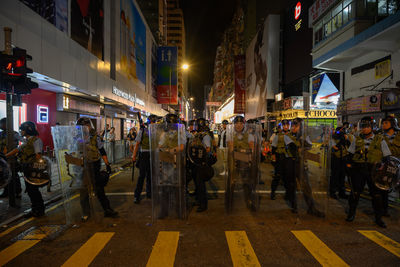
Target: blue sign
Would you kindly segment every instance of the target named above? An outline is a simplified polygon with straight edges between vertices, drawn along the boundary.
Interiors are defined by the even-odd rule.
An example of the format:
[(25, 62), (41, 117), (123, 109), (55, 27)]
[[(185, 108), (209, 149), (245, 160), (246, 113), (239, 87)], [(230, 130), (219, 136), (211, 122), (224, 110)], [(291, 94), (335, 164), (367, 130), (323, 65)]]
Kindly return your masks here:
[(163, 104), (177, 104), (178, 101), (177, 96), (178, 96), (177, 89), (177, 65), (178, 51), (177, 47), (158, 47), (158, 60), (157, 91), (157, 95), (158, 103)]

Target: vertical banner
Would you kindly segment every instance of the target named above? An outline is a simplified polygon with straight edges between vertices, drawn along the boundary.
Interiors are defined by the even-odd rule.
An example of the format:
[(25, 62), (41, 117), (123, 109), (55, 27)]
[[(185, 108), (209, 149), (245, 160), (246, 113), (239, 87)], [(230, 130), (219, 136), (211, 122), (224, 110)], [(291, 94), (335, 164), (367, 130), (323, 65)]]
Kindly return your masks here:
[(103, 0), (71, 0), (71, 38), (77, 42), (89, 51), (100, 59), (104, 60), (103, 50), (104, 50), (103, 34), (104, 30), (104, 17)]
[(323, 74), (313, 78), (312, 81), (312, 104), (316, 103), (315, 102), (316, 96), (317, 96), (323, 80), (325, 74)]
[(158, 47), (158, 56), (157, 95), (157, 100), (159, 104), (167, 104), (178, 105), (177, 77), (177, 53), (178, 55), (177, 47)]
[(237, 114), (241, 114), (245, 113), (245, 73), (246, 69), (245, 64), (245, 56), (243, 55), (237, 55), (239, 56), (235, 56), (234, 63), (235, 69), (234, 67), (235, 74), (234, 72), (235, 82), (235, 88), (234, 113)]

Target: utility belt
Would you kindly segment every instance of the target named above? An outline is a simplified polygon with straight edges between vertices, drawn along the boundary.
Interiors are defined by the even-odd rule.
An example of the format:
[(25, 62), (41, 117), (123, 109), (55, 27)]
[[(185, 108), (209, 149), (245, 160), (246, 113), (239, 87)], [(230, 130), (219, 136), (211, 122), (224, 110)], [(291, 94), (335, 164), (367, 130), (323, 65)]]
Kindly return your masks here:
[(252, 160), (252, 155), (251, 150), (243, 149), (237, 149), (239, 150), (234, 150), (233, 153), (234, 160), (244, 162), (251, 162)]

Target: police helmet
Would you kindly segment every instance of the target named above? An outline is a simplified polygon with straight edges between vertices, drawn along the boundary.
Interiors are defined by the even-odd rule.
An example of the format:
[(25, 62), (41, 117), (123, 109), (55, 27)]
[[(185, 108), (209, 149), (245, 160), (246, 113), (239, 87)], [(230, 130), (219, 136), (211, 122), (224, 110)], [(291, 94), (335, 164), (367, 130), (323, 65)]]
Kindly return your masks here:
[(48, 171), (49, 165), (49, 163), (42, 157), (40, 158), (35, 160), (30, 166), (26, 168), (26, 170), (24, 173), (24, 180), (28, 183), (32, 185), (39, 186), (43, 186), (48, 184), (50, 180), (50, 176)]
[(376, 122), (373, 117), (369, 116), (366, 116), (362, 118), (359, 123), (359, 128), (365, 128), (369, 127), (373, 130), (375, 128), (376, 124)]
[(235, 124), (239, 122), (245, 123), (246, 122), (244, 118), (245, 117), (238, 115), (240, 116), (236, 116), (234, 119), (233, 123)]
[(147, 119), (147, 124), (156, 123), (157, 121), (158, 116), (156, 115), (150, 115)]
[(382, 121), (382, 122), (386, 121), (390, 122), (391, 126), (391, 128), (395, 130), (399, 130), (398, 125), (397, 119), (393, 116), (389, 115), (385, 117)]
[(222, 124), (227, 125), (230, 123), (226, 120), (224, 120), (223, 119)]
[(81, 117), (77, 120), (76, 125), (85, 126), (87, 126), (91, 128), (94, 128), (93, 124), (90, 118), (86, 117)]
[(289, 120), (285, 119), (284, 119), (278, 124), (278, 128), (282, 129), (283, 131), (283, 125), (289, 125), (290, 127), (290, 123), (291, 124)]
[(30, 121), (26, 121), (20, 125), (20, 131), (24, 131), (27, 135), (33, 136), (37, 136), (38, 135), (38, 131), (37, 131), (35, 123), (34, 123)]
[(179, 122), (179, 119), (177, 115), (175, 114), (167, 114), (164, 119), (165, 122), (169, 124), (175, 124)]

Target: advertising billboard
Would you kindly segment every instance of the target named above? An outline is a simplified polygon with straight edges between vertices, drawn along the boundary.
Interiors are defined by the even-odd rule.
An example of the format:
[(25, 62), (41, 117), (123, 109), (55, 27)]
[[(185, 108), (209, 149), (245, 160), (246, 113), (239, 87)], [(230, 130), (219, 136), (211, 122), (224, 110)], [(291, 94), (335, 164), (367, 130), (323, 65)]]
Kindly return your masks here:
[(157, 81), (157, 100), (159, 104), (167, 104), (178, 105), (177, 75), (177, 59), (178, 51), (177, 47), (158, 47), (158, 58)]
[(132, 80), (139, 85), (139, 88), (145, 90), (146, 80), (146, 28), (141, 16), (133, 0), (121, 0), (120, 3), (120, 66), (122, 72), (127, 78)]
[(97, 57), (102, 60), (104, 60), (104, 53), (103, 55), (104, 45), (103, 35), (104, 29), (104, 13), (103, 0), (71, 0), (71, 38), (77, 42)]
[(245, 115), (246, 119), (254, 118), (264, 116), (267, 110), (267, 99), (273, 99), (279, 88), (279, 43), (280, 21), (279, 15), (269, 15), (255, 37), (250, 44), (246, 52), (246, 110)]
[(245, 89), (246, 91), (245, 84), (245, 78), (246, 72), (245, 74), (246, 69), (245, 64), (245, 56), (243, 55), (237, 55), (239, 56), (235, 56), (234, 63), (234, 68), (235, 74), (234, 72), (235, 82), (235, 98), (234, 113), (237, 114), (241, 114), (245, 113)]

